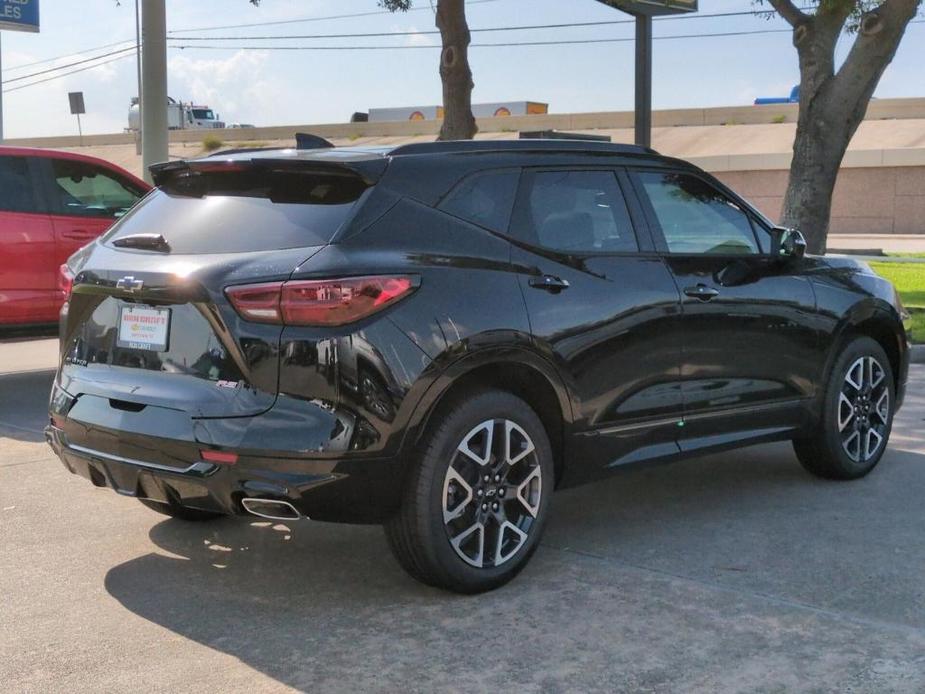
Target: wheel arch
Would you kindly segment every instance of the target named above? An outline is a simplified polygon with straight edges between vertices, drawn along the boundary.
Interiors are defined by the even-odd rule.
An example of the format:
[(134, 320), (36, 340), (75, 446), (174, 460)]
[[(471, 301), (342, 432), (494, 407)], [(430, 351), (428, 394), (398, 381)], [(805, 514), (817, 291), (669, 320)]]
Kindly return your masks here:
[(826, 374), (829, 374), (838, 355), (848, 340), (860, 336), (869, 337), (878, 343), (887, 354), (893, 373), (895, 387), (899, 390), (903, 362), (907, 348), (905, 341), (905, 332), (902, 322), (894, 309), (884, 302), (871, 301), (856, 305), (844, 316), (834, 336), (833, 345), (826, 361)]
[(565, 468), (565, 442), (573, 419), (571, 403), (567, 389), (552, 364), (540, 356), (528, 350), (519, 349), (488, 350), (464, 357), (449, 365), (433, 383), (416, 407), (403, 449), (414, 450), (421, 441), (429, 422), (445, 408), (451, 406), (455, 399), (479, 388), (492, 388), (509, 392), (521, 398), (530, 405), (539, 417), (549, 437), (553, 453), (557, 485), (561, 479)]

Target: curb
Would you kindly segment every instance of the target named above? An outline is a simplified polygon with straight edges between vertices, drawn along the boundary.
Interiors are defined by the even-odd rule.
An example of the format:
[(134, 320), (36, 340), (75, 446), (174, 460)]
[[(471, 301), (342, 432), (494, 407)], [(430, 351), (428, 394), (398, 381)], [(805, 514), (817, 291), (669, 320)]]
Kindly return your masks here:
[(925, 344), (920, 345), (912, 345), (911, 350), (911, 363), (916, 364), (925, 364)]

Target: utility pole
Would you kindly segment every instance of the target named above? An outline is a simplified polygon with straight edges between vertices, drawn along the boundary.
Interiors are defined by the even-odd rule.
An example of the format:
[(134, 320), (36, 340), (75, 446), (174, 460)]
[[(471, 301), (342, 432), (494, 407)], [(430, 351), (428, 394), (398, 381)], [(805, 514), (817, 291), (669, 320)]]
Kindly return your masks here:
[(142, 103), (142, 68), (141, 43), (140, 0), (135, 0), (136, 45), (136, 60), (137, 82), (136, 94), (138, 99), (138, 132), (135, 132), (136, 154), (142, 154), (141, 145)]
[(142, 80), (140, 100), (141, 106), (140, 111), (144, 176), (149, 183), (153, 182), (149, 169), (150, 165), (168, 160), (167, 79), (167, 61), (166, 16), (165, 0), (142, 0)]
[(652, 140), (652, 77), (653, 19), (651, 15), (636, 15), (636, 38), (635, 45), (636, 49), (635, 72), (635, 144), (651, 148)]

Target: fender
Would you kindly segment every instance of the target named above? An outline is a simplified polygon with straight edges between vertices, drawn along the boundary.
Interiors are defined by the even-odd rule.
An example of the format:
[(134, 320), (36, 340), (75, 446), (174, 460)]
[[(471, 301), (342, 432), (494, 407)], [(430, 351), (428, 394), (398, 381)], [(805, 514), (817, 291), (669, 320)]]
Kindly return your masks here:
[(573, 427), (574, 413), (570, 393), (554, 365), (546, 358), (529, 347), (533, 342), (525, 335), (522, 346), (501, 345), (487, 346), (459, 357), (457, 349), (446, 352), (435, 360), (431, 366), (440, 370), (430, 376), (430, 382), (423, 394), (414, 405), (400, 450), (405, 453), (417, 444), (437, 403), (465, 375), (485, 366), (509, 364), (530, 367), (552, 387), (567, 431)]

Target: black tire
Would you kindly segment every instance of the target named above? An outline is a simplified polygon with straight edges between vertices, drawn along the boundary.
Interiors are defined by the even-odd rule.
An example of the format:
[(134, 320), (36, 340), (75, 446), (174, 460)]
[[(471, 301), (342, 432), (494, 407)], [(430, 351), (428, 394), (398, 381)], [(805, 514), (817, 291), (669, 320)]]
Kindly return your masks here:
[(146, 507), (161, 514), (178, 519), (191, 522), (200, 522), (212, 520), (223, 517), (225, 514), (200, 510), (174, 504), (164, 503), (148, 499), (139, 499), (140, 503)]
[[(545, 525), (554, 484), (553, 456), (548, 437), (540, 419), (524, 401), (507, 392), (481, 389), (456, 400), (431, 421), (407, 478), (400, 511), (385, 524), (386, 537), (397, 560), (412, 577), (425, 584), (465, 594), (488, 591), (507, 583), (523, 569), (537, 547)], [(473, 462), (476, 447), (487, 463)], [(490, 482), (484, 482), (484, 474), (490, 473)], [(519, 449), (505, 456), (503, 450)], [(468, 526), (468, 530), (457, 532), (457, 528)], [(496, 431), (504, 432), (499, 442)], [(460, 452), (464, 444), (470, 453)], [(456, 513), (458, 517), (444, 520)]]
[[(892, 426), (895, 398), (895, 382), (890, 362), (883, 348), (870, 337), (857, 337), (846, 343), (835, 361), (828, 379), (822, 410), (822, 419), (808, 437), (794, 440), (793, 445), (799, 461), (807, 471), (821, 478), (840, 480), (858, 479), (868, 474), (879, 463), (888, 444)], [(862, 388), (858, 389), (852, 385), (860, 380)], [(876, 449), (870, 450), (871, 443), (876, 443)], [(858, 369), (863, 371), (859, 378)]]

